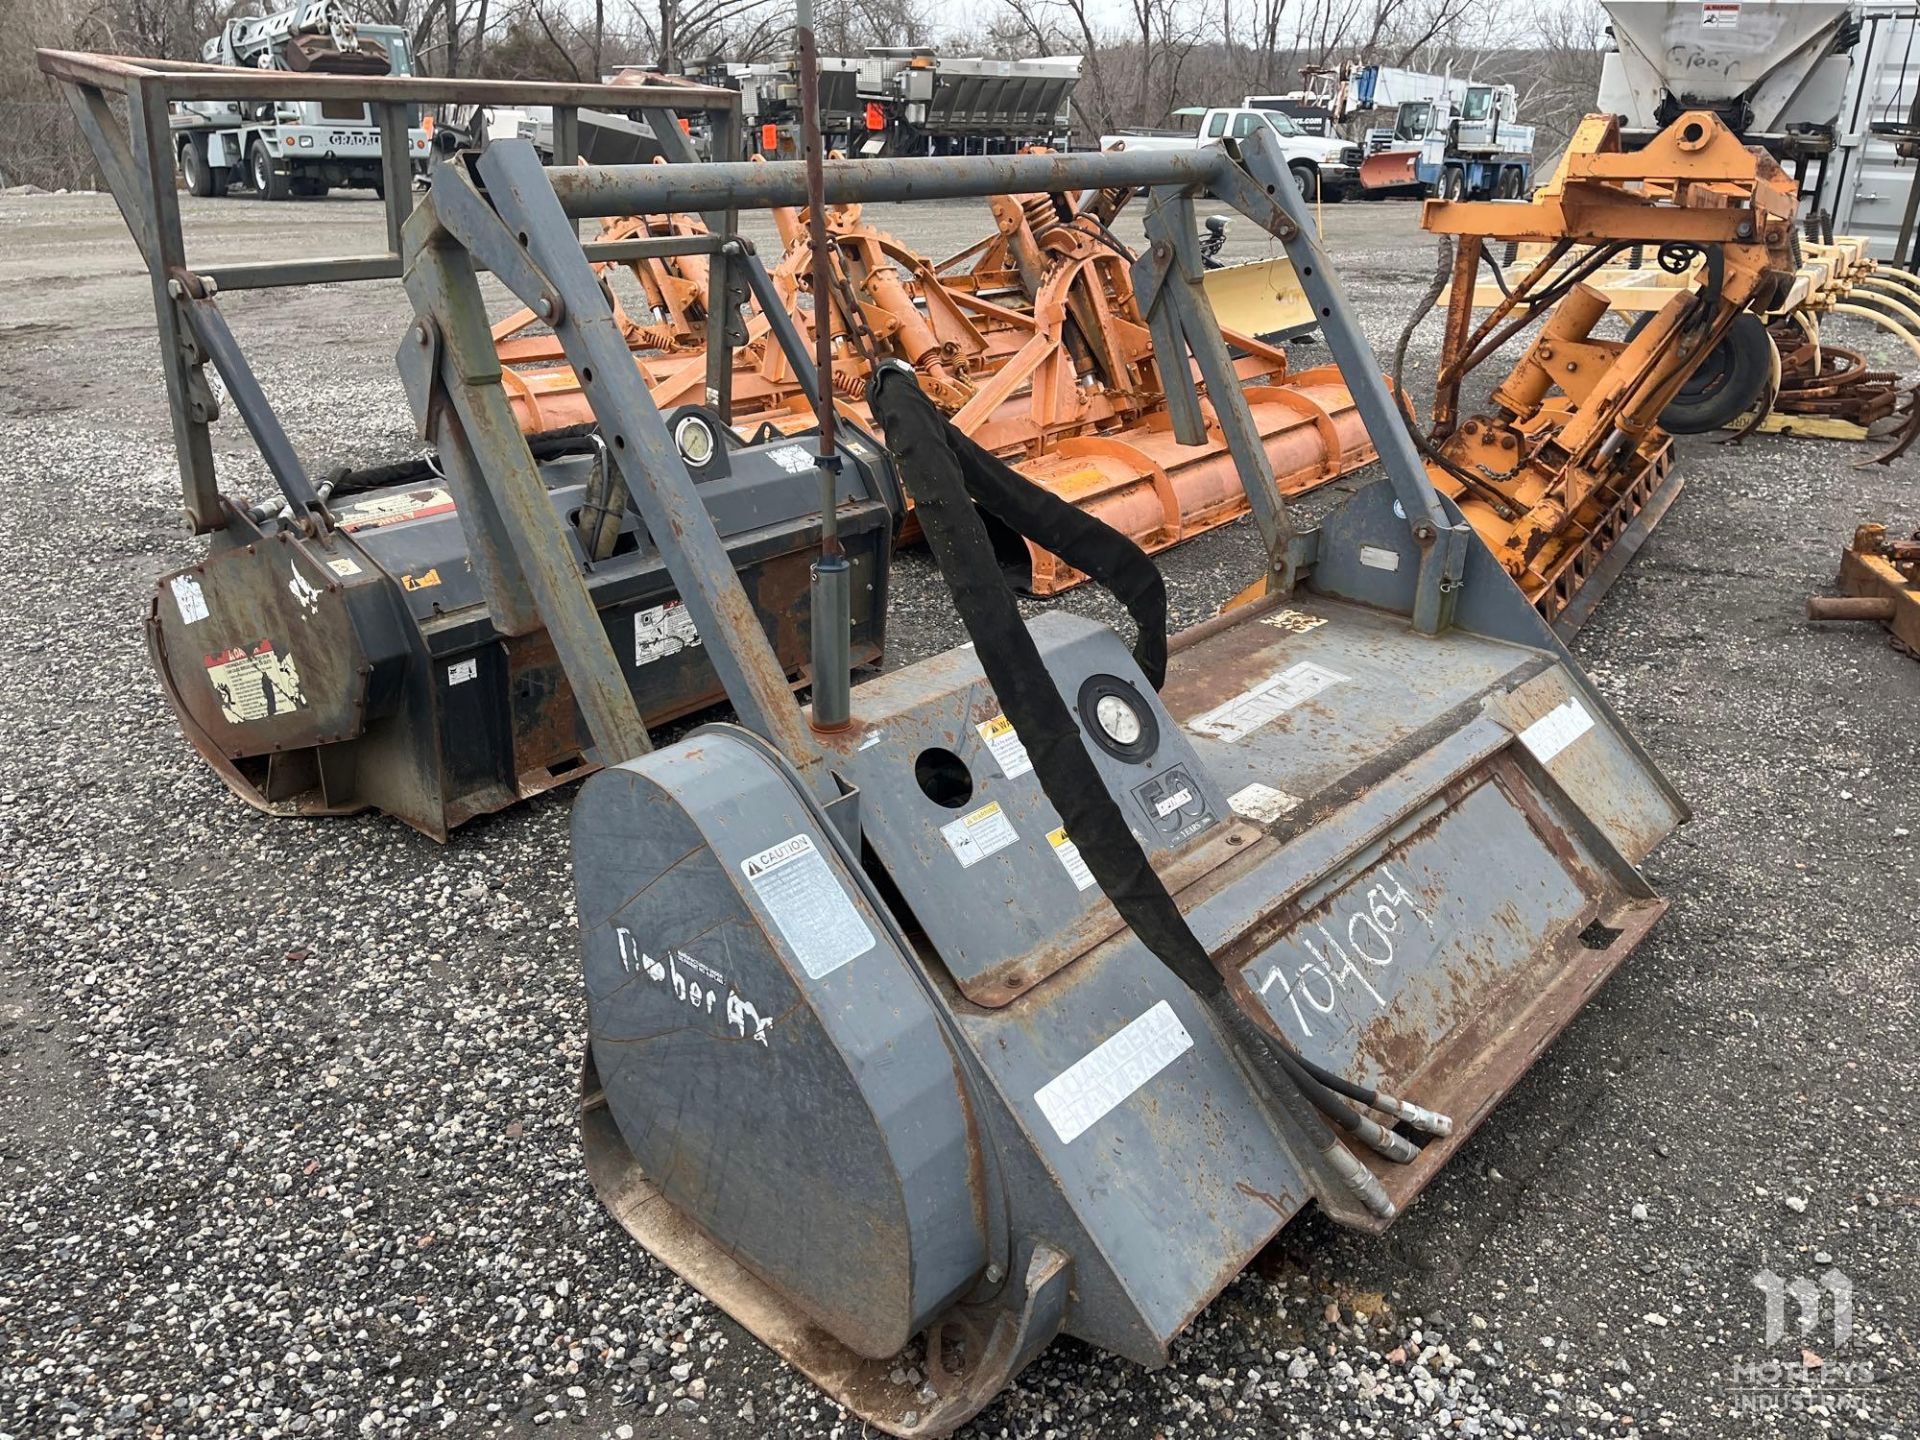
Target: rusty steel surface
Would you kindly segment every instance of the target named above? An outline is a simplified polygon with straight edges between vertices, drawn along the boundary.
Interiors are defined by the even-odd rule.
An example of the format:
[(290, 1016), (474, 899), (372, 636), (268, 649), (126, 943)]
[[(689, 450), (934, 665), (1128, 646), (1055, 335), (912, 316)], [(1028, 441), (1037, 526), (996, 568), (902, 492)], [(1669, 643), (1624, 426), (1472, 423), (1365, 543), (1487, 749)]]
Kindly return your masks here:
[[(1747, 149), (1711, 114), (1682, 115), (1644, 149), (1623, 154), (1615, 120), (1593, 115), (1580, 125), (1557, 176), (1524, 202), (1428, 201), (1421, 220), (1427, 230), (1459, 236), (1427, 462), (1435, 484), (1452, 496), (1510, 575), (1550, 622), (1580, 618), (1573, 606), (1584, 588), (1619, 571), (1607, 552), (1624, 538), (1643, 538), (1660, 511), (1649, 508), (1671, 463), (1661, 417), (1748, 309), (1766, 309), (1790, 284), (1793, 200), (1783, 173), (1763, 151)], [(1662, 246), (1662, 263), (1685, 267), (1709, 252), (1711, 268), (1664, 291), (1661, 305), (1625, 340), (1604, 339), (1595, 330), (1612, 305), (1602, 270), (1617, 254), (1636, 245)], [(1493, 394), (1493, 410), (1456, 423), (1454, 412), (1461, 378), (1542, 315), (1546, 323)], [(1495, 240), (1546, 242), (1551, 248), (1474, 324), (1474, 298), (1483, 249)]]
[(1920, 531), (1905, 539), (1889, 537), (1887, 526), (1878, 523), (1861, 525), (1841, 558), (1838, 581), (1845, 598), (1809, 597), (1808, 618), (1825, 621), (1873, 621), (1887, 626), (1893, 647), (1920, 660)]
[[(1129, 272), (1131, 258), (1109, 229), (1133, 192), (1115, 186), (1099, 192), (991, 196), (992, 234), (937, 264), (864, 220), (856, 203), (828, 207), (831, 277), (826, 304), (836, 356), (834, 384), (841, 413), (870, 425), (864, 394), (874, 364), (895, 357), (915, 367), (923, 387), (966, 433), (1031, 479), (1156, 552), (1247, 514), (1248, 497), (1224, 438), (1213, 425), (1202, 444), (1182, 444), (1170, 428), (1163, 381)], [(1285, 351), (1231, 325), (1222, 331), (1241, 357), (1235, 365), (1281, 491), (1298, 495), (1374, 461), (1377, 453), (1335, 366), (1290, 371)], [(615, 296), (616, 321), (658, 405), (697, 400), (709, 384), (707, 258), (646, 257), (623, 266), (639, 294), (631, 308)], [(530, 434), (587, 423), (591, 412), (577, 377), (532, 309), (522, 309), (492, 327), (517, 420)], [(763, 312), (755, 312), (730, 360), (732, 419), (740, 426), (802, 424), (809, 408), (803, 384)], [(813, 253), (804, 210), (788, 207), (772, 211), (785, 250), (769, 272), (786, 312), (804, 340), (814, 335)], [(1263, 278), (1233, 287), (1209, 272), (1209, 292), (1245, 299), (1248, 314), (1309, 323), (1313, 315), (1286, 274), (1264, 278), (1276, 262), (1248, 267)], [(610, 218), (601, 240), (705, 236), (698, 217), (676, 213)], [(1027, 556), (1022, 588), (1046, 596), (1083, 582), (1085, 576), (1031, 541), (1008, 537)], [(918, 534), (910, 517), (902, 538)]]

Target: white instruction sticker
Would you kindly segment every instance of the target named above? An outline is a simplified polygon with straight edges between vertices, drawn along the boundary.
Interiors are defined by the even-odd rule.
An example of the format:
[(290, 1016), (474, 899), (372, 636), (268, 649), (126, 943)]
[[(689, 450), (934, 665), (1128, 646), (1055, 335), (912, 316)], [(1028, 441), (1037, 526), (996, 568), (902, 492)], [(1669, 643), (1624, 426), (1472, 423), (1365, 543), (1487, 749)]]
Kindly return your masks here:
[(1520, 732), (1519, 738), (1543, 766), (1594, 727), (1594, 721), (1577, 698), (1570, 698)]
[(456, 686), (474, 680), (477, 676), (477, 657), (471, 657), (448, 665), (447, 680), (449, 686)]
[(696, 627), (680, 601), (673, 600), (654, 607), (637, 611), (634, 616), (635, 665), (645, 665), (702, 643)]
[(1271, 824), (1303, 802), (1299, 797), (1256, 781), (1229, 795), (1229, 805), (1236, 813), (1261, 824)]
[(293, 657), (278, 655), (271, 641), (263, 640), (251, 647), (235, 647), (203, 657), (208, 677), (216, 693), (224, 719), (235, 724), (263, 720), (304, 708), (307, 703)]
[(1283, 608), (1261, 618), (1261, 623), (1292, 633), (1305, 633), (1327, 623), (1326, 617), (1312, 615), (1289, 608)]
[(769, 453), (769, 458), (789, 474), (802, 474), (816, 467), (816, 458), (800, 445), (787, 445)]
[(170, 587), (181, 617), (183, 624), (191, 625), (208, 617), (209, 612), (200, 583), (196, 577), (188, 574), (175, 575), (170, 582)]
[(873, 934), (808, 834), (800, 834), (741, 861), (743, 872), (794, 956), (810, 977), (818, 980), (871, 949), (875, 942)]
[(1350, 678), (1312, 662), (1302, 662), (1280, 672), (1224, 704), (1189, 720), (1185, 728), (1191, 733), (1230, 742), (1239, 741), (1320, 692)]
[(1700, 21), (1702, 28), (1738, 29), (1741, 7), (1740, 0), (1703, 0)]
[(1362, 565), (1388, 571), (1397, 571), (1400, 566), (1400, 554), (1395, 550), (1363, 544), (1359, 549), (1359, 560)]
[(362, 573), (361, 568), (351, 559), (343, 556), (326, 559), (326, 566), (335, 574), (344, 577), (348, 577)]
[(1011, 779), (1030, 772), (1033, 767), (1027, 752), (1009, 720), (1002, 715), (976, 725), (976, 731), (1007, 779)]
[(1068, 838), (1065, 828), (1057, 828), (1047, 834), (1048, 842), (1077, 890), (1084, 891), (1096, 884), (1095, 879), (1074, 842)]
[(1193, 1040), (1167, 1001), (1162, 1000), (1035, 1092), (1035, 1101), (1063, 1143), (1073, 1142), (1193, 1045)]
[(942, 827), (941, 833), (964, 869), (1017, 842), (1017, 833), (997, 802), (992, 802)]

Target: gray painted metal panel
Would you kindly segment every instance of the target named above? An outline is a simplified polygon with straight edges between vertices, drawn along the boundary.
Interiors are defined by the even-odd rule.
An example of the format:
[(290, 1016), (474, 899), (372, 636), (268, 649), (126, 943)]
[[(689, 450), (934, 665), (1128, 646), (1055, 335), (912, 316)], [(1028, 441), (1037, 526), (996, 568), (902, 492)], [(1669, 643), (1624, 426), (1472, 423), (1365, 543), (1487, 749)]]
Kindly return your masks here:
[(1839, 153), (1829, 163), (1827, 185), (1819, 204), (1833, 216), (1834, 233), (1867, 237), (1874, 257), (1893, 260), (1920, 170), (1920, 161), (1899, 157), (1893, 138), (1873, 134), (1874, 123), (1907, 122), (1920, 95), (1920, 19), (1909, 4), (1897, 6), (1869, 5), (1865, 9), (1863, 36), (1854, 52), (1847, 93), (1840, 114)]
[(623, 1137), (655, 1184), (761, 1276), (856, 1350), (878, 1358), (896, 1351), (972, 1281), (984, 1262), (984, 1178), (959, 1075), (936, 1016), (873, 903), (847, 870), (791, 772), (737, 732), (712, 730), (623, 766), (576, 805), (576, 876), (594, 1058)]

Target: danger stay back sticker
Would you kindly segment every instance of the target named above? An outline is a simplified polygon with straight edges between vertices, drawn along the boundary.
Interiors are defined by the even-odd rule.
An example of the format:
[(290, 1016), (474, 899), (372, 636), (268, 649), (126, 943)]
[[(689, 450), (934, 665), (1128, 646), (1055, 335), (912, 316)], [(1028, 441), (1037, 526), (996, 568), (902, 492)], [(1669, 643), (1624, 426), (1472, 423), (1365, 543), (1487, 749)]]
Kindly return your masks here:
[(271, 641), (263, 639), (250, 647), (235, 647), (203, 656), (208, 679), (217, 696), (224, 720), (236, 724), (260, 721), (304, 708), (307, 703), (292, 654), (279, 655)]

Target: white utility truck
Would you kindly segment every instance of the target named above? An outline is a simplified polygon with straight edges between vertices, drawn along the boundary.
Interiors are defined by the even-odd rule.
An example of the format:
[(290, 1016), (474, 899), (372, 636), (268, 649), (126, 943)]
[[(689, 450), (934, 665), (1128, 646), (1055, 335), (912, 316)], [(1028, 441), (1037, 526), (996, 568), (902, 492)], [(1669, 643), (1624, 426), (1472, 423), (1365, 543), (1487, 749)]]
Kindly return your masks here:
[[(178, 158), (189, 191), (196, 196), (224, 195), (232, 183), (245, 183), (261, 198), (277, 200), (325, 195), (330, 188), (365, 188), (383, 194), (380, 126), (366, 103), (331, 100), (264, 102), (223, 100), (176, 102), (169, 118)], [(412, 75), (408, 33), (399, 26), (355, 24), (330, 0), (298, 0), (272, 14), (232, 17), (202, 49), (205, 62), (246, 68), (349, 75)], [(428, 136), (413, 115), (407, 133), (411, 167), (422, 166), (428, 157)]]
[(1282, 112), (1254, 107), (1175, 110), (1175, 115), (1200, 118), (1196, 131), (1125, 131), (1101, 137), (1102, 150), (1172, 149), (1217, 147), (1228, 139), (1242, 143), (1263, 127), (1277, 133), (1292, 177), (1304, 198), (1338, 201), (1358, 188), (1362, 148), (1344, 138), (1309, 135)]

